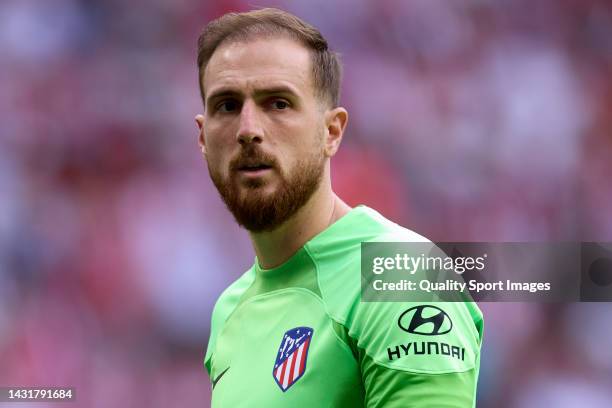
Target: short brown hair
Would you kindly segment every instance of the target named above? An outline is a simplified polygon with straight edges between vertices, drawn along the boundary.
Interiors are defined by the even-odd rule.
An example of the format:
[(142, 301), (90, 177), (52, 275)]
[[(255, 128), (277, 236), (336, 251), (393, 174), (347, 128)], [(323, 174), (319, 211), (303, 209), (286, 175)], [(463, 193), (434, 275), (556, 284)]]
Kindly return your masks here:
[(285, 35), (298, 41), (311, 51), (313, 81), (316, 95), (333, 107), (339, 105), (341, 74), (341, 64), (338, 54), (328, 49), (328, 43), (318, 29), (291, 14), (278, 9), (270, 8), (266, 8), (242, 13), (228, 13), (219, 18), (208, 23), (203, 30), (198, 39), (198, 53), (197, 58), (200, 94), (205, 104), (203, 81), (203, 76), (205, 68), (216, 49), (225, 41), (246, 41), (253, 38), (270, 37), (280, 35)]

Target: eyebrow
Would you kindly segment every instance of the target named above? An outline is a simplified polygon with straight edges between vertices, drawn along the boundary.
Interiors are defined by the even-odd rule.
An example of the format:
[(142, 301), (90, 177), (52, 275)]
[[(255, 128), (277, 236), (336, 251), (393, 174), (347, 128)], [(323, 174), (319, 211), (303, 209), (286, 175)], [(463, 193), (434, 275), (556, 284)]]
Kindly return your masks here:
[[(271, 95), (286, 94), (296, 96), (298, 96), (298, 92), (295, 91), (292, 87), (285, 85), (276, 85), (268, 87), (254, 90), (254, 98), (260, 98)], [(230, 87), (222, 87), (217, 90), (213, 91), (210, 96), (206, 98), (206, 103), (209, 104), (218, 99), (225, 97), (238, 97), (243, 95), (243, 93), (234, 89)]]

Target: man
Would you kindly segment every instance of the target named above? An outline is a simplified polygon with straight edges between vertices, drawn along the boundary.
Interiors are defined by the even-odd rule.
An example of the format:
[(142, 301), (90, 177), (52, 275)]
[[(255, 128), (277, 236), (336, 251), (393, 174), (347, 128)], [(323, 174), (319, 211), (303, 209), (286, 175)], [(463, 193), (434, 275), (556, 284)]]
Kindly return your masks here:
[[(339, 106), (340, 62), (317, 29), (281, 10), (265, 9), (246, 13), (228, 14), (208, 24), (198, 40), (198, 60), (200, 89), (204, 103), (204, 115), (196, 115), (200, 145), (213, 181), (238, 224), (248, 230), (256, 255), (255, 264), (220, 296), (214, 308), (205, 365), (212, 381), (212, 406), (217, 407), (470, 407), (474, 405), (482, 332), (482, 315), (474, 303), (444, 303), (436, 317), (421, 303), (381, 302), (360, 302), (360, 243), (380, 240), (427, 241), (422, 237), (389, 221), (367, 206), (351, 208), (332, 192), (330, 177), (330, 158), (337, 152), (348, 120), (347, 110)], [(418, 330), (405, 331), (397, 320), (409, 310), (418, 325), (448, 318), (453, 330), (432, 339)], [(440, 345), (461, 347), (461, 356), (438, 351)]]

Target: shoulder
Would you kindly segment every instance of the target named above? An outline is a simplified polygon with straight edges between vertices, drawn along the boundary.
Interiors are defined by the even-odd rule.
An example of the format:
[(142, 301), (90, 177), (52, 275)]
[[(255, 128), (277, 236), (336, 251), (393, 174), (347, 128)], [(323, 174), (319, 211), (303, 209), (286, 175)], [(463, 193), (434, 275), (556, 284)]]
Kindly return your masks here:
[[(343, 326), (360, 349), (378, 365), (404, 371), (433, 374), (467, 371), (477, 367), (483, 328), (482, 314), (475, 302), (443, 302), (393, 301), (363, 302), (361, 298), (362, 273), (361, 268), (363, 244), (382, 242), (412, 242), (423, 243), (435, 248), (435, 244), (421, 234), (390, 221), (374, 210), (364, 207), (358, 217), (353, 218), (354, 223), (346, 224), (345, 234), (339, 234), (330, 241), (331, 248), (325, 248), (321, 242), (312, 255), (316, 258), (321, 295), (331, 317)], [(420, 322), (424, 323), (423, 330), (413, 330), (415, 325)], [(436, 329), (431, 333), (424, 333), (431, 325)]]
[(335, 225), (319, 237), (306, 245), (306, 249), (316, 266), (319, 285), (324, 302), (327, 304), (328, 310), (334, 319), (343, 324), (349, 319), (350, 315), (360, 300), (361, 276), (362, 244), (380, 242), (430, 242), (427, 238), (407, 228), (401, 226), (387, 219), (376, 211), (368, 207), (361, 206), (355, 208)]
[(229, 286), (223, 291), (215, 303), (211, 319), (211, 327), (209, 340), (204, 361), (206, 368), (210, 371), (210, 359), (216, 343), (216, 339), (223, 326), (229, 317), (238, 305), (243, 295), (253, 282), (255, 275), (254, 268), (251, 267)]
[(215, 320), (220, 321), (225, 321), (238, 304), (242, 296), (249, 287), (253, 283), (255, 275), (253, 267), (252, 267), (241, 275), (241, 276), (228, 286), (220, 295), (215, 304), (212, 315), (213, 323), (215, 323)]

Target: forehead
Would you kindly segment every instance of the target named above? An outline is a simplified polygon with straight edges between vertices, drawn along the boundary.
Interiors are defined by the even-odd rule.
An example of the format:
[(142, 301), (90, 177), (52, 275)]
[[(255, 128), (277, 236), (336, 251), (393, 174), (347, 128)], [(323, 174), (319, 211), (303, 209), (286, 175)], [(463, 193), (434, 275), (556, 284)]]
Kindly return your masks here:
[(262, 38), (245, 42), (241, 41), (223, 44), (215, 50), (204, 71), (204, 88), (208, 96), (217, 89), (228, 87), (246, 92), (255, 88), (263, 88), (267, 86), (288, 85), (300, 93), (312, 95), (312, 77), (310, 53), (306, 47), (294, 40), (285, 38), (269, 39)]

